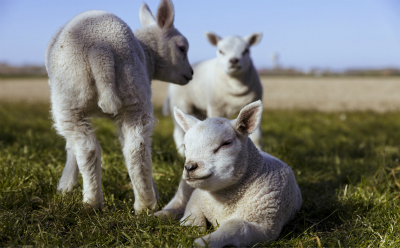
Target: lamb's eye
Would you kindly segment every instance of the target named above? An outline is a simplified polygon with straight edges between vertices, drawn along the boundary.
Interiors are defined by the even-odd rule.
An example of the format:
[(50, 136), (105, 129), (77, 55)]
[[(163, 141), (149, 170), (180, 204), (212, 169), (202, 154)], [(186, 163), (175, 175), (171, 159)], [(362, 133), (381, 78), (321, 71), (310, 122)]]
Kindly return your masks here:
[(224, 55), (224, 52), (221, 50), (219, 50), (219, 53), (223, 55)]
[(218, 148), (214, 150), (214, 153), (216, 153), (222, 148), (228, 146), (232, 144), (232, 141), (227, 141), (225, 142), (218, 147)]
[(248, 48), (244, 50), (242, 54), (243, 55), (249, 53), (249, 49)]
[(183, 149), (186, 150), (185, 144), (183, 144)]
[(180, 50), (181, 53), (185, 54), (186, 52), (186, 47), (182, 45), (177, 45), (179, 50)]
[(232, 145), (232, 141), (226, 141), (228, 142), (224, 142), (221, 146), (221, 147), (230, 145), (231, 143)]

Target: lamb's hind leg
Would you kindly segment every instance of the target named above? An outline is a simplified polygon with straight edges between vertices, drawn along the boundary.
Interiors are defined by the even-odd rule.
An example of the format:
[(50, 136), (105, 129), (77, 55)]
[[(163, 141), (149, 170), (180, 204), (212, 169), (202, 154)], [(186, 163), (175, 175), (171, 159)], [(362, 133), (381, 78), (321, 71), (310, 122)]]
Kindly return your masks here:
[[(101, 147), (96, 139), (91, 126), (90, 119), (80, 116), (80, 114), (68, 114), (64, 116), (56, 115), (55, 122), (56, 128), (60, 134), (66, 138), (68, 146), (71, 148), (76, 157), (76, 161), (83, 178), (83, 201), (94, 208), (99, 208), (103, 206), (103, 195), (101, 185)], [(61, 184), (63, 178), (63, 176), (59, 183)]]
[(245, 220), (241, 219), (231, 219), (227, 221), (222, 223), (218, 229), (214, 232), (201, 238), (197, 238), (194, 242), (199, 245), (204, 246), (207, 244), (210, 247), (219, 247), (230, 246), (245, 247), (254, 245), (258, 243), (275, 240), (278, 237), (280, 230), (277, 233), (276, 230), (271, 230), (256, 223), (249, 222)]
[(120, 125), (121, 137), (120, 139), (123, 144), (123, 153), (125, 158), (127, 169), (133, 185), (135, 200), (134, 206), (135, 212), (137, 215), (147, 208), (156, 209), (157, 205), (157, 191), (152, 176), (151, 144), (150, 136), (153, 129), (153, 125), (154, 119), (152, 115), (144, 113), (142, 116), (135, 116), (137, 119), (129, 115), (122, 120)]
[(79, 171), (77, 162), (76, 157), (72, 149), (72, 145), (67, 142), (66, 146), (67, 156), (67, 160), (60, 180), (58, 185), (58, 189), (57, 190), (61, 192), (67, 192), (73, 189), (77, 182), (78, 178)]

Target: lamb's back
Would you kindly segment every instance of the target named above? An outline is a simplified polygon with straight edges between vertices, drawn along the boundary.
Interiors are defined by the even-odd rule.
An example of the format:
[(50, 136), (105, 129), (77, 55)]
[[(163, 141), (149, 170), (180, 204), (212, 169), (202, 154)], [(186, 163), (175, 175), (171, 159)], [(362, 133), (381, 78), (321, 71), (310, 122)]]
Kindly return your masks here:
[[(47, 54), (48, 72), (53, 85), (51, 85), (53, 93), (60, 92), (60, 97), (64, 95), (81, 95), (86, 99), (96, 99), (97, 90), (94, 89), (92, 69), (94, 65), (98, 68), (114, 68), (114, 75), (117, 87), (118, 95), (122, 98), (138, 98), (132, 95), (132, 92), (137, 92), (138, 96), (145, 95), (150, 99), (150, 84), (149, 77), (146, 70), (146, 61), (143, 49), (130, 28), (125, 22), (113, 14), (105, 11), (95, 10), (91, 10), (79, 14), (73, 18), (68, 22), (58, 31), (49, 44)], [(91, 64), (89, 56), (94, 57), (98, 56), (96, 64)], [(108, 59), (103, 59), (104, 54), (108, 55)]]
[(59, 40), (63, 40), (72, 49), (87, 49), (94, 45), (97, 46), (108, 46), (116, 51), (116, 53), (127, 53), (128, 48), (141, 50), (141, 47), (135, 47), (138, 43), (134, 36), (132, 31), (126, 23), (118, 17), (111, 13), (99, 10), (91, 10), (79, 14), (70, 20), (64, 27)]
[(52, 60), (56, 63), (65, 63), (69, 61), (70, 66), (81, 66), (80, 62), (88, 64), (87, 59), (87, 55), (91, 49), (105, 49), (114, 54), (115, 62), (119, 64), (134, 64), (139, 59), (143, 64), (145, 61), (144, 53), (138, 41), (134, 36), (132, 31), (126, 23), (118, 17), (111, 13), (105, 11), (95, 10), (91, 10), (79, 14), (73, 18), (61, 28), (56, 42), (52, 46), (52, 51), (49, 52)]
[(255, 222), (264, 225), (275, 226), (274, 229), (280, 230), (285, 224), (293, 218), (296, 211), (300, 209), (302, 200), (301, 199), (301, 193), (298, 187), (293, 173), (290, 167), (278, 159), (264, 152), (260, 151), (262, 158), (262, 163), (256, 166), (260, 166), (261, 171), (248, 188), (245, 195), (241, 200), (237, 207), (242, 218), (252, 222)]

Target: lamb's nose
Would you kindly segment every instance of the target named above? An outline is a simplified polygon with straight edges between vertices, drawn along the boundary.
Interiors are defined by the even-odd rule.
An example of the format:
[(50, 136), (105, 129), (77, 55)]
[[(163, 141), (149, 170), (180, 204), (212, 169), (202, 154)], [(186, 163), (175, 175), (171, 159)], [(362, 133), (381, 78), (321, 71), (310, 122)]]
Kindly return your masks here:
[(198, 168), (198, 167), (197, 163), (189, 163), (191, 164), (187, 164), (184, 166), (187, 171), (189, 172), (194, 170)]
[(229, 61), (233, 64), (235, 64), (239, 62), (239, 59), (237, 58), (231, 58)]

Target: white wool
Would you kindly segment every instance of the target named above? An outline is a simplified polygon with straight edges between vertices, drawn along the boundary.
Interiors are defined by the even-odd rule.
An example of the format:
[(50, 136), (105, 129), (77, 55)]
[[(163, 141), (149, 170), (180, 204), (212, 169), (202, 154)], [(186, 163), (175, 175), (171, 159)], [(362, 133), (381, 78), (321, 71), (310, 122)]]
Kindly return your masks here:
[(156, 209), (157, 193), (152, 177), (151, 144), (150, 136), (154, 125), (153, 107), (151, 101), (151, 90), (150, 83), (152, 79), (157, 79), (183, 85), (191, 79), (193, 72), (187, 58), (188, 41), (173, 27), (174, 9), (171, 0), (161, 0), (158, 9), (157, 18), (154, 18), (147, 5), (143, 3), (139, 15), (142, 26), (133, 33), (129, 26), (118, 17), (108, 12), (95, 10), (82, 13), (76, 16), (57, 31), (50, 41), (46, 50), (46, 68), (48, 72), (51, 91), (52, 114), (56, 131), (66, 139), (67, 161), (57, 189), (62, 192), (70, 191), (77, 182), (78, 172), (82, 172), (84, 201), (95, 208), (103, 206), (103, 195), (101, 185), (101, 149), (91, 126), (91, 117), (100, 116), (111, 118), (119, 124), (120, 138), (128, 172), (133, 184), (135, 198), (134, 209), (138, 213), (147, 208)]
[[(258, 128), (262, 113), (262, 105), (261, 100), (243, 107), (237, 119), (230, 121), (223, 118), (212, 118), (200, 121), (176, 108), (175, 115), (177, 122), (185, 131), (184, 142), (186, 159), (181, 183), (175, 198), (162, 210), (155, 214), (159, 216), (171, 215), (176, 218), (184, 208), (184, 214), (181, 220), (182, 225), (195, 225), (206, 229), (208, 220), (215, 228), (219, 223), (218, 230), (201, 238), (196, 239), (195, 243), (202, 245), (207, 244), (211, 247), (236, 246), (250, 246), (260, 243), (271, 241), (278, 237), (284, 225), (294, 218), (295, 214), (301, 207), (302, 199), (300, 190), (290, 167), (278, 159), (264, 152), (258, 150), (248, 136), (249, 133)], [(195, 189), (190, 197), (191, 187)], [(182, 200), (190, 199), (187, 203)]]
[[(217, 57), (213, 59), (202, 62), (194, 66), (194, 74), (192, 82), (185, 87), (170, 85), (167, 98), (164, 104), (164, 114), (168, 114), (168, 109), (172, 109), (174, 105), (181, 109), (186, 113), (194, 115), (199, 118), (210, 117), (223, 117), (228, 118), (237, 113), (246, 105), (257, 100), (262, 100), (262, 86), (257, 72), (250, 57), (250, 46), (257, 44), (261, 39), (261, 34), (256, 33), (246, 37), (231, 36), (222, 38), (212, 33), (206, 33), (206, 36), (212, 45), (217, 46)], [(175, 143), (179, 153), (183, 156), (183, 148), (182, 146), (184, 133), (175, 120), (174, 137)], [(259, 149), (262, 150), (261, 137), (261, 130), (257, 129), (252, 133), (250, 137)]]

